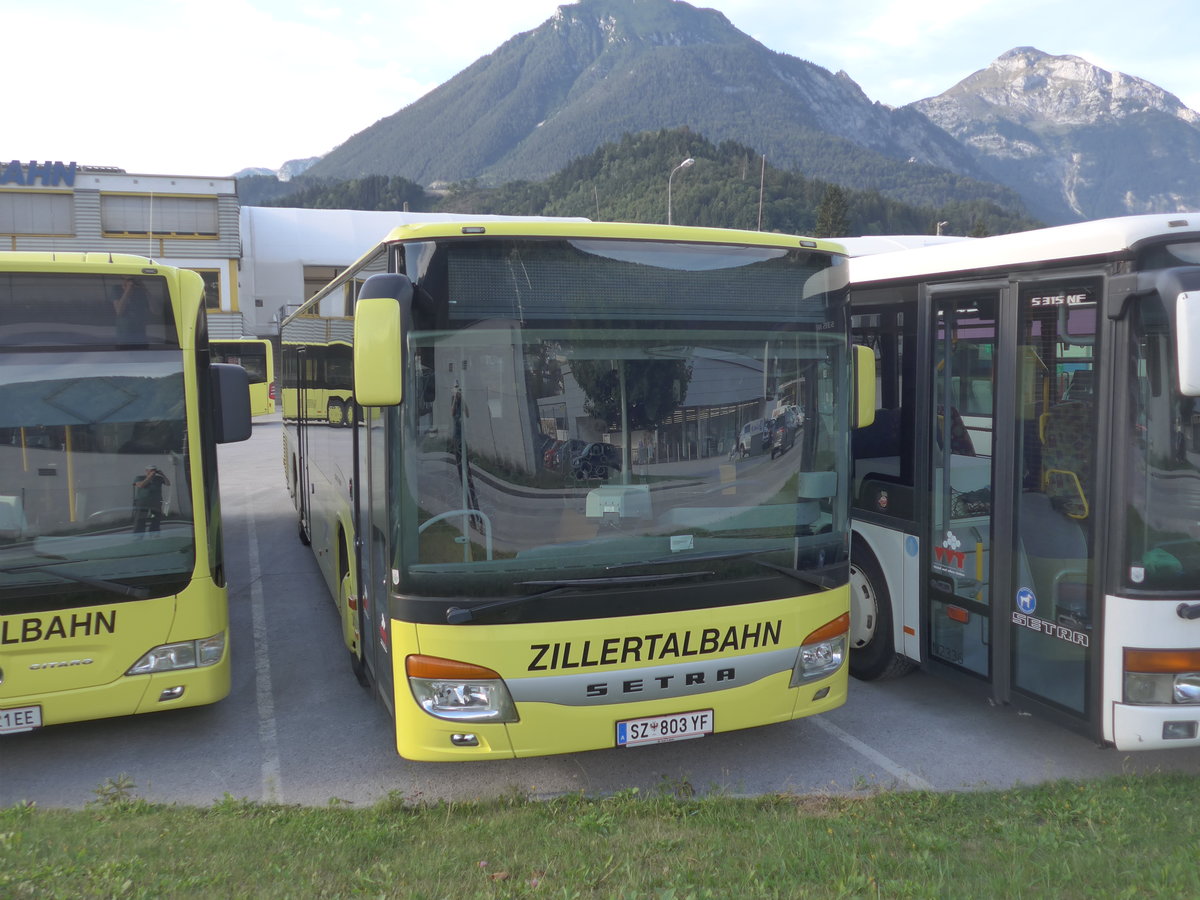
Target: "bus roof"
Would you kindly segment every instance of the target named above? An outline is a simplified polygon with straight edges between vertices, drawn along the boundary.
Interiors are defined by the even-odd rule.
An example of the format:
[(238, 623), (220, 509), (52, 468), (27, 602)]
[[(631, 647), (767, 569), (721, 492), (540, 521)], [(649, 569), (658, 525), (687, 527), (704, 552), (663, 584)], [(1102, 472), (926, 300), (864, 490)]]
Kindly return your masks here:
[(1161, 237), (1194, 238), (1200, 235), (1200, 213), (1178, 213), (1112, 218), (978, 239), (963, 240), (932, 246), (852, 257), (850, 261), (851, 285), (923, 276), (944, 275), (1045, 263), (1124, 255), (1143, 241)]
[(482, 235), (528, 237), (647, 240), (788, 247), (800, 247), (844, 255), (845, 249), (837, 242), (769, 232), (654, 224), (595, 222), (585, 219), (552, 218), (548, 217), (477, 219), (463, 217), (455, 221), (403, 224), (393, 229), (384, 239), (385, 243), (402, 241)]
[(70, 267), (92, 267), (109, 265), (120, 266), (131, 266), (160, 268), (162, 265), (142, 256), (98, 251), (72, 251), (68, 252), (54, 251), (0, 251), (0, 269), (7, 271)]

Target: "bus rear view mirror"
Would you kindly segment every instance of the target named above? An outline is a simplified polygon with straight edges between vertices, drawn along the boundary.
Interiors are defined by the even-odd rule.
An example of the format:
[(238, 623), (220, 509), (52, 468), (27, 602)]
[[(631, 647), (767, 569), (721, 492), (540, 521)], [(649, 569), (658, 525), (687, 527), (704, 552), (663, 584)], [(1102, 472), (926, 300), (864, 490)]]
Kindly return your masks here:
[(403, 386), (405, 327), (412, 301), (412, 284), (406, 276), (397, 274), (373, 275), (364, 284), (355, 307), (354, 322), (354, 392), (356, 401), (363, 407), (397, 406), (403, 400)]
[(213, 413), (216, 443), (232, 443), (247, 440), (252, 434), (249, 377), (245, 369), (239, 365), (223, 363), (215, 363), (210, 366), (213, 401)]
[(854, 404), (851, 424), (853, 428), (864, 428), (874, 423), (876, 404), (876, 362), (873, 348), (853, 344), (854, 358), (854, 375), (852, 401)]
[(1177, 354), (1180, 392), (1186, 396), (1200, 396), (1200, 291), (1178, 293), (1176, 309), (1177, 341)]

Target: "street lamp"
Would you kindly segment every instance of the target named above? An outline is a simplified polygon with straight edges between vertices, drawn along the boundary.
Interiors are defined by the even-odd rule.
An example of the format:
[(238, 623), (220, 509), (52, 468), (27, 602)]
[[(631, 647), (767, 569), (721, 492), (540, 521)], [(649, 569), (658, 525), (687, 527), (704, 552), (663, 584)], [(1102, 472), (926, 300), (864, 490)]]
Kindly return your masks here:
[(672, 224), (672, 185), (671, 185), (674, 174), (681, 169), (694, 165), (695, 161), (692, 157), (684, 160), (671, 171), (668, 181), (668, 225)]
[(942, 236), (943, 232), (943, 228), (949, 224), (948, 221), (940, 221), (936, 223), (936, 236)]

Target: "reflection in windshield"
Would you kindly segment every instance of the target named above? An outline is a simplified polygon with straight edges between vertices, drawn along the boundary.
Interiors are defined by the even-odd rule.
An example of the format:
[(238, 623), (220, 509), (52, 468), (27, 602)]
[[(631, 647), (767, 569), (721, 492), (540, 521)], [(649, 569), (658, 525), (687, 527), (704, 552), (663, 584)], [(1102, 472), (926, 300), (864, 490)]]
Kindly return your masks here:
[[(846, 523), (837, 498), (845, 479), (837, 461), (845, 458), (843, 421), (845, 352), (840, 294), (803, 296), (803, 287), (827, 259), (769, 249), (701, 261), (696, 247), (621, 246), (598, 254), (580, 243), (497, 246), (495, 242), (424, 255), (426, 269), (418, 287), (437, 309), (411, 335), (419, 402), (407, 414), (397, 528), (417, 539), (397, 540), (408, 588), (430, 595), (468, 590), (477, 593), (528, 593), (528, 582), (658, 575), (673, 559), (688, 577), (763, 577), (765, 572), (824, 569), (844, 561)], [(756, 423), (748, 446), (742, 440), (749, 423)]]
[(1193, 590), (1200, 581), (1200, 526), (1195, 513), (1200, 507), (1200, 400), (1179, 395), (1173, 360), (1174, 344), (1161, 301), (1154, 296), (1143, 301), (1136, 313), (1133, 345), (1134, 377), (1130, 380), (1132, 449), (1131, 460), (1131, 501), (1129, 513), (1129, 579), (1134, 587), (1155, 590)]
[(178, 350), (62, 352), (0, 354), (0, 393), (6, 398), (0, 413), (0, 610), (64, 608), (100, 599), (138, 596), (152, 584), (158, 593), (181, 588), (193, 566), (194, 540), (192, 531), (181, 356)]

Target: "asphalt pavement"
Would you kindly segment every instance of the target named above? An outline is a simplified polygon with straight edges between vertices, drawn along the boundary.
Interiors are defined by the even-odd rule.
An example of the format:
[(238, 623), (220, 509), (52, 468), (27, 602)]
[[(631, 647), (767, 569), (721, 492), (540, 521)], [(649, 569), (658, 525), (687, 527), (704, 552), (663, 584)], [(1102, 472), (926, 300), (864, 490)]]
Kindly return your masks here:
[(312, 805), (342, 802), (362, 806), (392, 795), (422, 801), (475, 799), (513, 794), (544, 797), (573, 793), (604, 794), (636, 786), (640, 791), (831, 794), (859, 793), (884, 789), (949, 791), (1000, 788), (1064, 778), (1083, 779), (1130, 773), (1180, 771), (1200, 774), (1200, 749), (1119, 753), (1042, 719), (1024, 715), (922, 672), (883, 683), (852, 682), (846, 706), (810, 719), (677, 743), (531, 759), (460, 764), (410, 762), (395, 754), (388, 714), (354, 679), (341, 639), (338, 620), (312, 553), (297, 539), (297, 521), (283, 473), (282, 424), (276, 416), (257, 420), (251, 440), (219, 448), (220, 477), (230, 589), (233, 687), (230, 697), (210, 707), (59, 726), (0, 738), (0, 807), (30, 801), (44, 807), (82, 807), (107, 785), (127, 778), (135, 795), (151, 801), (206, 805), (224, 797)]

